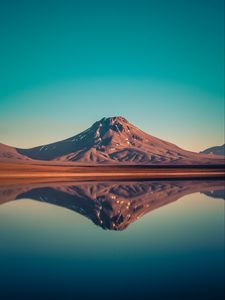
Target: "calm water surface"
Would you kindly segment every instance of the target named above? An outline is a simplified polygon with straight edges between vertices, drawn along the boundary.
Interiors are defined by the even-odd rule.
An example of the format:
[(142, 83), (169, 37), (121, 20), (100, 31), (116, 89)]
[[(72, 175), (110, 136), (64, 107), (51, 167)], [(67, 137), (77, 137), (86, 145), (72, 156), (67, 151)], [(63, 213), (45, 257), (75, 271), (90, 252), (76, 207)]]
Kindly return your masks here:
[(12, 182), (0, 186), (0, 299), (223, 299), (224, 293), (224, 181), (213, 180), (181, 181), (94, 182), (62, 182), (29, 184)]

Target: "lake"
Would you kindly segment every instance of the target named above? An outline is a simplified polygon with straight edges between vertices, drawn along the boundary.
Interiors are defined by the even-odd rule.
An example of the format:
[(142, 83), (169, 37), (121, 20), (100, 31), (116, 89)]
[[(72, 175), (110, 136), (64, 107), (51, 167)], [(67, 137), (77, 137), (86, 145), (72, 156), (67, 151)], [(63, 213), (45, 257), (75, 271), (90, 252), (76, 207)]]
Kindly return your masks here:
[(0, 185), (0, 292), (1, 299), (202, 299), (223, 299), (224, 293), (224, 180), (205, 180), (170, 180), (90, 182), (69, 181), (55, 182), (38, 182), (30, 184), (25, 182), (10, 182)]

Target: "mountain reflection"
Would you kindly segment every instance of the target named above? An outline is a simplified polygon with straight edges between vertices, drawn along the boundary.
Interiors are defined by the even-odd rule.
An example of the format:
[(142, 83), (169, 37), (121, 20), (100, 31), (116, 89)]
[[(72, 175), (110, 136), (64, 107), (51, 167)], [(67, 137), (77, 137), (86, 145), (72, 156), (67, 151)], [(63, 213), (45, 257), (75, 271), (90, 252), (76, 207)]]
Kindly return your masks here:
[(4, 203), (9, 201), (27, 198), (52, 204), (72, 210), (85, 216), (104, 229), (115, 230), (123, 230), (131, 223), (140, 218), (147, 213), (177, 200), (186, 195), (197, 192), (201, 192), (211, 197), (220, 198), (224, 198), (224, 181), (218, 180), (199, 180), (187, 181), (170, 180), (166, 181), (144, 181), (122, 182), (59, 182), (49, 183), (15, 184), (11, 183), (0, 187), (0, 203)]

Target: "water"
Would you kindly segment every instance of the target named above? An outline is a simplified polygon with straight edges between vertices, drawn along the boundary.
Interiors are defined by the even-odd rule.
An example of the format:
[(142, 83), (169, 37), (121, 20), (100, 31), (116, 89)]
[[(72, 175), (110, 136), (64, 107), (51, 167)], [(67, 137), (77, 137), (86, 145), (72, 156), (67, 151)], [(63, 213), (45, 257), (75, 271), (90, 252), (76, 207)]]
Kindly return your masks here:
[(1, 299), (223, 299), (224, 293), (224, 181), (215, 180), (181, 181), (162, 181), (104, 182), (63, 182), (30, 184), (12, 182), (0, 186), (0, 287)]

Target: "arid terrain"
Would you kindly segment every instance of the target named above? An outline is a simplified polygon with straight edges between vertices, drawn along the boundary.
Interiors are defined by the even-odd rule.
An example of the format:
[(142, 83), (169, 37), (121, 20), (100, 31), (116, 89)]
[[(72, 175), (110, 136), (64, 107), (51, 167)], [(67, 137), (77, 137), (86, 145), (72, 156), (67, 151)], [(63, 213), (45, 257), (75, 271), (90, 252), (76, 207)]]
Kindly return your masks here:
[(225, 164), (225, 156), (198, 153), (185, 150), (169, 142), (162, 140), (144, 132), (132, 124), (122, 117), (111, 117), (109, 118), (104, 118), (96, 122), (88, 129), (70, 138), (58, 142), (27, 149), (22, 149), (0, 144), (0, 161), (9, 162), (22, 162), (26, 163), (43, 162), (43, 161), (55, 164), (61, 163), (62, 164), (70, 163), (76, 165), (144, 165), (148, 166), (157, 165), (210, 165)]
[(219, 165), (203, 166), (136, 166), (117, 166), (113, 165), (97, 166), (98, 165), (92, 166), (85, 165), (75, 166), (72, 164), (61, 164), (38, 163), (34, 164), (28, 163), (24, 164), (18, 163), (8, 163), (0, 162), (0, 176), (1, 180), (9, 178), (30, 178), (28, 179), (37, 178), (71, 178), (79, 180), (89, 180), (130, 179), (164, 178), (201, 178), (206, 177), (219, 178), (224, 177), (225, 173), (224, 166)]
[(81, 180), (85, 179), (87, 180), (124, 179), (165, 178), (218, 177), (224, 176), (225, 157), (220, 155), (196, 153), (184, 150), (173, 144), (162, 140), (148, 134), (139, 129), (122, 117), (113, 117), (109, 118), (104, 118), (94, 123), (90, 128), (79, 134), (65, 140), (50, 144), (28, 149), (22, 149), (0, 144), (0, 178), (24, 178), (28, 177), (33, 178), (52, 178), (69, 177)]

